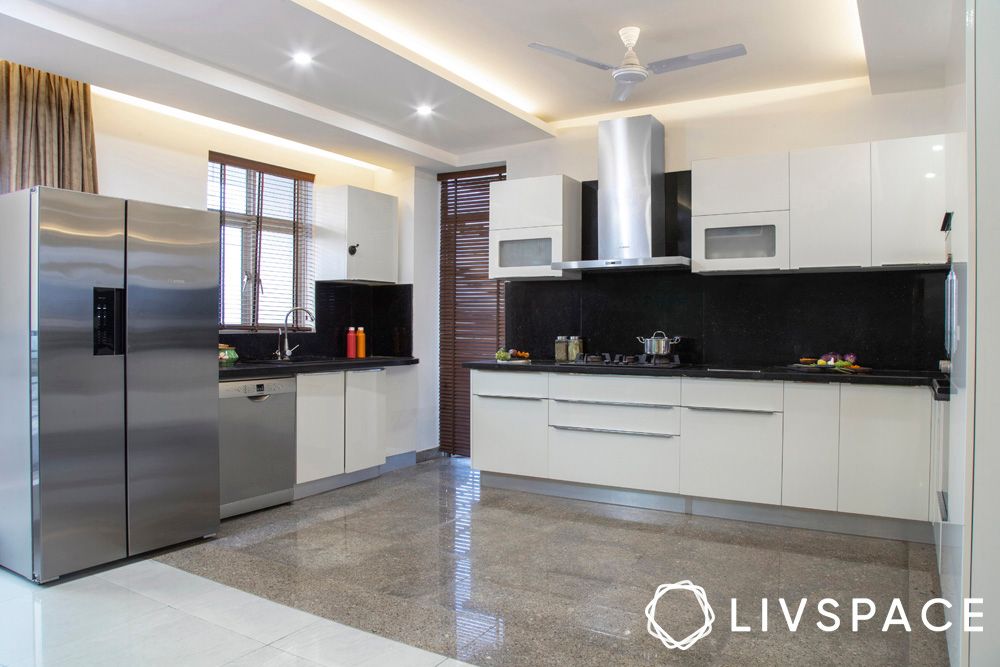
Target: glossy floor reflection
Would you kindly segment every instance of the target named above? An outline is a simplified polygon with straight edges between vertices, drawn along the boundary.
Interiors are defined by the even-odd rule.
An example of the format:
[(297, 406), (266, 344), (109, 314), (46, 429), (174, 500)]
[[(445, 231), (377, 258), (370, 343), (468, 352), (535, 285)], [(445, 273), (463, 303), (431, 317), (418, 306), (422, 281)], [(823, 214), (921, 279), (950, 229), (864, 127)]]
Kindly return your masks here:
[[(224, 522), (219, 538), (160, 556), (166, 563), (296, 608), (417, 647), (480, 665), (945, 665), (945, 636), (925, 630), (919, 621), (922, 603), (938, 594), (933, 547), (598, 504), (480, 487), (478, 473), (463, 459), (438, 459), (294, 504)], [(687, 652), (669, 651), (646, 632), (643, 609), (659, 584), (689, 579), (705, 588), (718, 617), (713, 632)], [(852, 634), (848, 614), (840, 613), (847, 627), (829, 634), (817, 629), (817, 601), (829, 596), (848, 606), (852, 597), (870, 597), (879, 607), (878, 617)], [(677, 638), (699, 627), (702, 613), (688, 593), (671, 592), (658, 605), (657, 618)], [(881, 620), (895, 596), (905, 603), (914, 632), (896, 628), (881, 633)], [(802, 597), (810, 599), (797, 633), (789, 633), (777, 601), (782, 596), (796, 606)], [(739, 622), (755, 628), (749, 633), (730, 633), (729, 599), (739, 601)], [(768, 632), (761, 632), (760, 598), (769, 597)]]

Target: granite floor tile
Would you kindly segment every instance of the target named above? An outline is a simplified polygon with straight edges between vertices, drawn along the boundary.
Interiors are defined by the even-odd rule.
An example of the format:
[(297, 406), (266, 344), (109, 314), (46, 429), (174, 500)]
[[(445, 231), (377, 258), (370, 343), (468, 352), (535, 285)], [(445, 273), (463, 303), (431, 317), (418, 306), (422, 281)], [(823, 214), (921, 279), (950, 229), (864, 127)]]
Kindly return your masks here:
[[(922, 545), (609, 505), (480, 487), (478, 473), (463, 459), (438, 459), (288, 505), (224, 522), (218, 538), (161, 555), (162, 562), (370, 634), (476, 665), (898, 665), (930, 665), (946, 663), (945, 637), (919, 627), (920, 606), (939, 592), (933, 548)], [(686, 579), (703, 585), (717, 617), (712, 632), (688, 651), (670, 651), (647, 632), (644, 610), (658, 585)], [(849, 607), (851, 597), (870, 597), (879, 607), (877, 618), (851, 633), (848, 610), (839, 610), (845, 627), (834, 633), (821, 632), (816, 604), (821, 597), (833, 597)], [(672, 590), (657, 603), (655, 619), (678, 638), (698, 628), (705, 618), (692, 593)], [(881, 631), (881, 621), (893, 597), (902, 599), (915, 632)], [(314, 648), (349, 639), (313, 635), (299, 629), (297, 659), (319, 658)], [(784, 597), (794, 613), (800, 599), (808, 599), (795, 633), (789, 632), (777, 599)], [(730, 632), (730, 598), (737, 598), (739, 622), (752, 628), (746, 633)], [(763, 631), (761, 598), (768, 598), (767, 631)], [(289, 654), (260, 653), (261, 657), (287, 663)], [(406, 653), (419, 663), (424, 654)]]

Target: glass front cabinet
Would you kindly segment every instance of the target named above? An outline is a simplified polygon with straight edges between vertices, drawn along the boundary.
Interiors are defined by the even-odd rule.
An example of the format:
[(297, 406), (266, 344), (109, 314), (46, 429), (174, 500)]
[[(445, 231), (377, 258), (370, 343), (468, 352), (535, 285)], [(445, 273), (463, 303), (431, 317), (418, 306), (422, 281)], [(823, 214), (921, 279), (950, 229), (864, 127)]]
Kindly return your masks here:
[(693, 216), (692, 221), (692, 272), (782, 270), (789, 268), (789, 211), (769, 211), (763, 212), (702, 216)]
[(579, 273), (552, 269), (553, 262), (580, 260), (581, 186), (579, 182), (562, 175), (555, 175), (494, 182), (490, 188), (489, 275), (491, 279), (544, 279), (577, 278)]

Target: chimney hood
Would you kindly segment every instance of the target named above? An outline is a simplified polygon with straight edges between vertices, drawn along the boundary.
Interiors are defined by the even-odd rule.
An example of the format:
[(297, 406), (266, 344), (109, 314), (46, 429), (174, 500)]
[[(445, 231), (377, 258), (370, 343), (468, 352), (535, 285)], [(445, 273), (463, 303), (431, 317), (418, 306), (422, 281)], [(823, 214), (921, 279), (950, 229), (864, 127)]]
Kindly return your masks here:
[(664, 173), (664, 127), (651, 115), (603, 120), (598, 125), (599, 168), (598, 173), (598, 259), (552, 263), (552, 268), (567, 270), (599, 270), (654, 268), (685, 268), (690, 266), (690, 258), (679, 254), (677, 246), (677, 230), (669, 228), (665, 210)]

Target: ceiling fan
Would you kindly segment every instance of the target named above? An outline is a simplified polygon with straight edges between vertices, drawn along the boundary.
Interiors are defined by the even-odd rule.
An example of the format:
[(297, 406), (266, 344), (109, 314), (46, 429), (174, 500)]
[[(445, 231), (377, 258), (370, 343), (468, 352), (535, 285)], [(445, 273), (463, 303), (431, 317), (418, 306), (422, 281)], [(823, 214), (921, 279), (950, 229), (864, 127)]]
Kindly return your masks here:
[(615, 85), (611, 97), (612, 101), (622, 102), (628, 98), (635, 85), (646, 80), (650, 74), (660, 74), (746, 55), (746, 47), (740, 43), (674, 57), (652, 62), (645, 66), (640, 63), (634, 49), (641, 30), (634, 26), (621, 28), (619, 35), (627, 50), (623, 60), (620, 65), (616, 67), (554, 47), (532, 42), (529, 47), (606, 71), (610, 69)]

